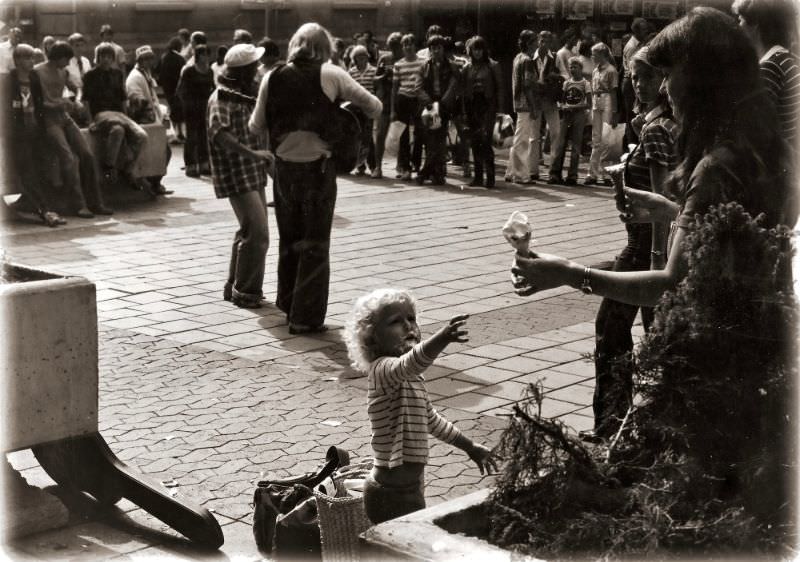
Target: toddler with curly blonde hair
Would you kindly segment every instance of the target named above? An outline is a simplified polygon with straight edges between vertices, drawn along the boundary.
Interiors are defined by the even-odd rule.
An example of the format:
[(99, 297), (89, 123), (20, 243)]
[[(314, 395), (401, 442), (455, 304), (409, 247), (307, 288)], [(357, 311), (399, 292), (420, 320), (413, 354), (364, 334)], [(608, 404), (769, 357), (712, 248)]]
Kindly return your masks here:
[(424, 508), (424, 469), (429, 455), (428, 434), (463, 450), (478, 466), (482, 474), (498, 470), (491, 450), (469, 439), (433, 407), (425, 387), (423, 373), (450, 342), (467, 342), (468, 331), (464, 328), (468, 315), (456, 316), (426, 340), (422, 340), (416, 318), (415, 300), (407, 291), (384, 287), (358, 298), (345, 328), (345, 338), (351, 360), (355, 368), (368, 376), (368, 414), (372, 430), (371, 443), (374, 455), (374, 468), (365, 483), (364, 498), (367, 516), (375, 524)]

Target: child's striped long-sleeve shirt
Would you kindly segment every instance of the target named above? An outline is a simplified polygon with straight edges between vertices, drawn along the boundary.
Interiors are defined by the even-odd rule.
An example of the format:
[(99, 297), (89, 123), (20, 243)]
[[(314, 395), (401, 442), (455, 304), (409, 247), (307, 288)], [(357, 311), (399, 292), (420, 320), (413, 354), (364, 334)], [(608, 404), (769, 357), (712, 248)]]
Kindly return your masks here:
[(372, 94), (375, 94), (375, 81), (376, 67), (368, 63), (363, 71), (359, 71), (357, 67), (354, 64), (349, 70), (349, 74), (363, 87)]
[(381, 357), (371, 363), (368, 370), (368, 411), (372, 432), (371, 442), (375, 458), (374, 465), (392, 468), (405, 463), (426, 463), (429, 456), (428, 433), (451, 445), (459, 436), (461, 432), (433, 408), (424, 384), (423, 371), (434, 362), (423, 353), (422, 344), (418, 344), (401, 357)]

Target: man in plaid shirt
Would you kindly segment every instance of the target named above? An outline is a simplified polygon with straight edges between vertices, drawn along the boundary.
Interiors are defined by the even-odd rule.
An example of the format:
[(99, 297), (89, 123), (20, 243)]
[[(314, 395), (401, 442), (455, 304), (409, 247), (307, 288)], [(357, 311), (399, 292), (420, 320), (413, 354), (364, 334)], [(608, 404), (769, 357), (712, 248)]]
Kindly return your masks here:
[(224, 57), (225, 69), (219, 79), (219, 86), (209, 98), (207, 117), (209, 153), (215, 194), (219, 198), (228, 198), (239, 223), (233, 244), (228, 280), (224, 288), (223, 298), (242, 308), (257, 308), (261, 306), (266, 254), (269, 246), (265, 189), (267, 184), (268, 168), (273, 160), (273, 154), (266, 149), (264, 136), (250, 133), (247, 124), (255, 105), (254, 78), (264, 49), (248, 44), (234, 45)]

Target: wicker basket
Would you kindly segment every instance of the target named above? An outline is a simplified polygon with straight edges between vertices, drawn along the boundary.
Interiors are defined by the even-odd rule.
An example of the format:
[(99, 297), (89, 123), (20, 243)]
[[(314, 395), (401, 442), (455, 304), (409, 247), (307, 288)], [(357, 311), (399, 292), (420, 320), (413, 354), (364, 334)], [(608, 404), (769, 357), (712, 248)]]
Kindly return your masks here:
[(314, 489), (314, 494), (317, 502), (323, 562), (356, 562), (360, 560), (360, 552), (359, 535), (372, 525), (366, 516), (363, 499), (349, 496), (344, 486), (344, 479), (363, 478), (367, 476), (372, 467), (372, 461), (367, 461), (362, 463), (346, 466), (336, 472), (333, 476), (333, 481), (336, 489), (334, 498)]

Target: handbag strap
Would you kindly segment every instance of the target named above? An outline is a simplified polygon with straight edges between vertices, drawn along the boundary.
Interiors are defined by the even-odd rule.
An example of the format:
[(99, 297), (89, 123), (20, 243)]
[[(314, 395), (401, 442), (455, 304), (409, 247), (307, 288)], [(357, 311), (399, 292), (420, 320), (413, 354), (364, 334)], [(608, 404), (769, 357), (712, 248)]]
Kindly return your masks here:
[(301, 484), (309, 488), (314, 488), (335, 472), (337, 468), (349, 465), (350, 460), (349, 453), (345, 450), (332, 445), (327, 451), (326, 456), (326, 464), (316, 473), (307, 473), (303, 475), (277, 480), (263, 480), (258, 482), (259, 487), (267, 486), (271, 484), (276, 484), (288, 486), (297, 484)]

